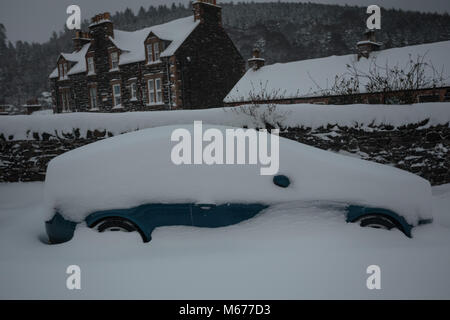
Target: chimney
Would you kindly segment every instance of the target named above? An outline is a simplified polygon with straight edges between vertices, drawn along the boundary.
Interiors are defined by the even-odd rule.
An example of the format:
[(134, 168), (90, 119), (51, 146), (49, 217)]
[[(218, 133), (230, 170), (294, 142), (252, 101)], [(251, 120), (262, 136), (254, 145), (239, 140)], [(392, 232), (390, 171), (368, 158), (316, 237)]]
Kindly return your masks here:
[(251, 68), (255, 71), (259, 69), (265, 65), (265, 59), (261, 58), (260, 55), (260, 49), (256, 48), (253, 49), (253, 54), (252, 58), (248, 59), (248, 63), (250, 68)]
[(95, 38), (104, 36), (105, 38), (110, 37), (114, 38), (114, 31), (113, 24), (111, 20), (110, 14), (109, 12), (105, 12), (105, 13), (98, 14), (94, 16), (91, 20), (91, 24), (89, 26), (90, 31), (91, 35)]
[(212, 24), (222, 26), (222, 17), (221, 12), (222, 8), (216, 4), (216, 0), (198, 0), (193, 2), (194, 21), (200, 21), (201, 23)]
[(91, 40), (90, 34), (86, 32), (82, 32), (81, 30), (76, 30), (75, 33), (75, 37), (71, 40), (73, 40), (74, 50), (77, 51), (81, 50), (82, 47), (86, 44), (90, 42)]
[(364, 40), (358, 42), (357, 45), (358, 56), (358, 60), (362, 57), (369, 58), (371, 52), (376, 51), (378, 51), (382, 45), (382, 44), (376, 41), (375, 30), (366, 30), (364, 34), (365, 38)]

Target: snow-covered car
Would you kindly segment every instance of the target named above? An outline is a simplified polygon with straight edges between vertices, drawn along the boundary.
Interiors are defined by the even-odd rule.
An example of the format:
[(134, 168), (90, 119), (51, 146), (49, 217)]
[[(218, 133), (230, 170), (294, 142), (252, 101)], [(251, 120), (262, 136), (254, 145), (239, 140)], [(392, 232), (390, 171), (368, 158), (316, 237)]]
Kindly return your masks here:
[[(150, 241), (153, 229), (161, 226), (182, 225), (201, 227), (219, 227), (231, 225), (253, 217), (268, 207), (284, 202), (307, 201), (342, 207), (343, 217), (347, 222), (358, 222), (362, 226), (388, 229), (397, 228), (410, 238), (412, 228), (418, 225), (431, 222), (431, 188), (428, 181), (411, 173), (395, 168), (318, 149), (287, 139), (279, 138), (279, 169), (277, 175), (260, 175), (260, 166), (247, 164), (175, 164), (171, 159), (174, 143), (171, 139), (173, 131), (182, 127), (195, 136), (194, 125), (184, 125), (146, 129), (113, 137), (81, 147), (56, 157), (49, 163), (45, 184), (45, 196), (50, 218), (46, 223), (46, 230), (51, 243), (61, 243), (71, 240), (78, 223), (85, 222), (88, 227), (102, 231), (136, 231), (140, 233), (144, 242)], [(203, 130), (214, 128), (224, 133), (229, 127), (204, 125)], [(273, 135), (264, 133), (269, 141)]]

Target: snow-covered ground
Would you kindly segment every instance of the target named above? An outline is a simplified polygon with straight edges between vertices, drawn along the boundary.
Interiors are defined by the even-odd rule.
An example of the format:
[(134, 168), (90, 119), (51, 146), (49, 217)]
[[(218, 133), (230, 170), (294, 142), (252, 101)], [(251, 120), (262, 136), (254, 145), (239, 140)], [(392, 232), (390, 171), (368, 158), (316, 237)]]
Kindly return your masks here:
[[(52, 246), (45, 244), (43, 193), (43, 183), (21, 183), (17, 184), (0, 184), (0, 298), (61, 298), (65, 299), (94, 298), (218, 299), (223, 298), (243, 299), (358, 298), (368, 299), (450, 298), (450, 184), (433, 188), (433, 211), (435, 223), (413, 229), (413, 239), (406, 238), (401, 232), (369, 229), (345, 223), (343, 213), (305, 204), (286, 204), (265, 211), (256, 217), (237, 225), (219, 229), (203, 229), (188, 227), (166, 227), (155, 230), (152, 242), (143, 244), (138, 234), (112, 233), (100, 234), (85, 227), (78, 228), (73, 240), (65, 244)], [(368, 290), (366, 286), (366, 268), (373, 263), (381, 267), (381, 290)], [(66, 267), (78, 264), (81, 268), (81, 290), (70, 291), (66, 287)]]

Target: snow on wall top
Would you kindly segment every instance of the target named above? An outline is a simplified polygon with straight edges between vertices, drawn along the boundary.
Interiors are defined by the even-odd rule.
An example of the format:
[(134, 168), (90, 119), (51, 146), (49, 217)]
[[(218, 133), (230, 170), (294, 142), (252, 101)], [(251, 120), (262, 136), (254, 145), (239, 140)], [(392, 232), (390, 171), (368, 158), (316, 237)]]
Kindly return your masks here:
[(161, 40), (167, 40), (171, 41), (170, 45), (161, 52), (160, 56), (165, 57), (173, 55), (176, 51), (196, 27), (199, 23), (199, 21), (195, 21), (193, 16), (187, 17), (171, 21), (167, 23), (150, 27), (140, 30), (132, 32), (128, 32), (119, 30), (114, 30), (114, 38), (109, 38), (118, 48), (122, 50), (120, 57), (119, 65), (122, 65), (146, 60), (144, 42), (147, 37), (152, 33)]
[[(81, 138), (86, 137), (88, 130), (109, 131), (115, 135), (146, 128), (177, 124), (192, 123), (196, 120), (201, 120), (205, 123), (220, 125), (257, 127), (262, 125), (246, 114), (234, 112), (233, 108), (215, 109), (142, 112), (116, 113), (73, 113), (65, 114), (0, 116), (0, 133), (8, 140), (32, 140), (35, 132), (42, 136), (43, 133), (62, 135), (62, 133), (73, 133), (73, 129), (79, 129)], [(362, 129), (371, 130), (369, 125), (379, 125), (383, 124), (397, 127), (413, 123), (419, 123), (429, 118), (427, 126), (450, 123), (450, 103), (425, 103), (421, 104), (400, 106), (384, 105), (344, 105), (334, 106), (330, 105), (322, 106), (303, 104), (278, 106), (277, 112), (285, 115), (282, 125), (288, 127), (296, 127), (300, 126), (316, 128), (330, 124), (353, 127), (357, 126)]]
[[(320, 96), (332, 87), (335, 82), (336, 76), (349, 78), (347, 65), (354, 66), (359, 71), (367, 74), (374, 63), (381, 68), (397, 66), (404, 69), (410, 60), (416, 61), (418, 57), (426, 56), (423, 62), (431, 63), (438, 72), (442, 71), (445, 84), (450, 86), (450, 60), (448, 56), (450, 49), (450, 41), (443, 41), (434, 43), (403, 47), (384, 50), (371, 53), (370, 59), (362, 58), (358, 61), (356, 54), (341, 56), (333, 56), (322, 58), (269, 65), (262, 67), (258, 70), (249, 69), (246, 73), (224, 99), (225, 102), (246, 101), (250, 100), (249, 96), (251, 92), (258, 93), (264, 86), (269, 94), (277, 91), (285, 98), (307, 97)], [(360, 77), (360, 91), (364, 92), (367, 79)], [(426, 73), (432, 73), (432, 68), (426, 68)]]

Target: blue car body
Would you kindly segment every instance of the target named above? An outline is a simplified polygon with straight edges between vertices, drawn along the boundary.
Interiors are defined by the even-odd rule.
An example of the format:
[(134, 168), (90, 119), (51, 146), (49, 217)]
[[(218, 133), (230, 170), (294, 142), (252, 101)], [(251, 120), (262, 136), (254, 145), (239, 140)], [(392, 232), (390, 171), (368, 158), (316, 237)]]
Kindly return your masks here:
[[(108, 210), (95, 212), (86, 217), (85, 221), (88, 226), (93, 228), (105, 219), (116, 218), (126, 220), (134, 225), (141, 235), (144, 242), (149, 242), (153, 231), (156, 227), (182, 225), (189, 226), (215, 228), (227, 226), (235, 224), (253, 217), (268, 206), (261, 204), (225, 204), (221, 205), (199, 204), (191, 204), (148, 204), (129, 209)], [(56, 213), (51, 220), (46, 222), (46, 230), (51, 243), (61, 243), (66, 242), (72, 239), (76, 227), (76, 223), (65, 219), (61, 214)]]
[[(190, 226), (212, 228), (222, 227), (232, 225), (251, 218), (269, 206), (262, 204), (226, 204), (222, 205), (182, 204), (148, 204), (129, 209), (108, 210), (95, 212), (86, 217), (85, 221), (88, 227), (93, 228), (106, 219), (114, 218), (126, 220), (131, 223), (140, 234), (144, 242), (149, 242), (153, 231), (156, 227), (181, 225)], [(354, 222), (367, 215), (375, 214), (388, 217), (396, 223), (397, 228), (401, 230), (406, 236), (411, 237), (411, 231), (414, 226), (408, 223), (405, 218), (390, 210), (382, 208), (372, 208), (355, 205), (350, 205), (346, 207), (346, 222)], [(55, 244), (66, 242), (72, 239), (77, 223), (66, 220), (61, 214), (56, 213), (51, 220), (46, 222), (46, 229), (50, 242)], [(418, 225), (431, 223), (433, 219), (427, 219), (418, 221)]]

